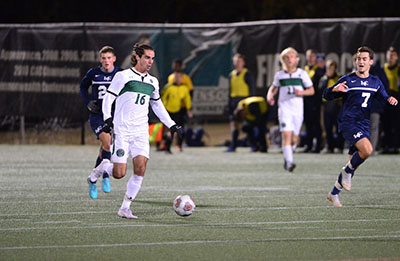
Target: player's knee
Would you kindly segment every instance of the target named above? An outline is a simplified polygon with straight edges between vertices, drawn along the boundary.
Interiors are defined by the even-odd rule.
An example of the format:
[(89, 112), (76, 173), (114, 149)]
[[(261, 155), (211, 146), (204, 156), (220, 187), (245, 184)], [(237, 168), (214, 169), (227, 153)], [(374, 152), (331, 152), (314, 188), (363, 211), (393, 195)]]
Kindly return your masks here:
[(146, 166), (144, 165), (140, 165), (136, 167), (135, 165), (134, 169), (134, 173), (139, 176), (144, 176), (146, 168)]
[(362, 150), (359, 151), (360, 157), (365, 160), (366, 159), (372, 155), (373, 151), (372, 145), (371, 147), (367, 147), (362, 149)]
[(126, 168), (125, 170), (121, 168), (114, 168), (113, 171), (113, 176), (115, 179), (119, 179), (123, 178), (126, 174)]

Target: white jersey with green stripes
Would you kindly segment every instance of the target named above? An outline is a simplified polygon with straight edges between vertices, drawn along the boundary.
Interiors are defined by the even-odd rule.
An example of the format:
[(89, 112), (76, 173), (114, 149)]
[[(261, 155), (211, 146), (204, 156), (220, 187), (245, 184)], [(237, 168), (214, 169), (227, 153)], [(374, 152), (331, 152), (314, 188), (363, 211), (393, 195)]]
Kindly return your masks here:
[(111, 108), (114, 101), (115, 101), (115, 108), (113, 120), (115, 134), (132, 135), (148, 133), (148, 122), (149, 104), (151, 105), (153, 110), (158, 117), (168, 128), (175, 124), (175, 123), (170, 117), (162, 103), (159, 93), (159, 83), (157, 79), (147, 73), (143, 74), (132, 68), (130, 68), (117, 73), (114, 77), (108, 89), (103, 101), (103, 108), (104, 120), (105, 120), (111, 117)]
[(309, 88), (313, 86), (312, 82), (306, 71), (298, 67), (296, 71), (290, 74), (283, 70), (276, 73), (274, 78), (273, 85), (279, 89), (279, 95), (278, 104), (279, 110), (283, 113), (290, 113), (294, 114), (303, 115), (303, 98), (295, 95), (295, 89), (302, 90)]

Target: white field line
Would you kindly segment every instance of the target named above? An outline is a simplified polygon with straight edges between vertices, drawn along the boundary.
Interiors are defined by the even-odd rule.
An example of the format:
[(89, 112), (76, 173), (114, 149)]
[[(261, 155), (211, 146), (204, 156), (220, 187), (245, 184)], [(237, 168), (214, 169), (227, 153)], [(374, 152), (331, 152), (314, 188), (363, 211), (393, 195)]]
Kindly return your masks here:
[[(321, 209), (334, 208), (330, 205), (325, 206), (315, 206), (293, 207), (276, 207), (254, 208), (239, 208), (241, 207), (233, 208), (203, 208), (199, 211), (204, 212), (227, 211), (255, 211), (278, 210), (297, 210), (306, 209), (304, 210), (311, 209)], [(0, 214), (0, 217), (12, 217), (14, 216), (18, 218), (20, 217), (33, 216), (46, 216), (59, 215), (57, 216), (64, 215), (75, 215), (98, 214), (107, 214), (114, 213), (117, 211), (79, 211), (75, 212), (60, 212), (38, 213), (16, 214)], [(383, 208), (397, 208), (397, 206), (389, 205), (356, 205), (352, 206), (345, 206), (340, 209), (349, 208), (378, 208), (376, 209)], [(142, 201), (137, 203), (143, 203), (147, 201)], [(165, 208), (164, 206), (159, 208)]]
[(284, 221), (277, 221), (255, 222), (224, 223), (206, 224), (193, 223), (187, 224), (180, 224), (176, 223), (172, 224), (163, 224), (123, 223), (113, 223), (91, 224), (92, 225), (85, 224), (81, 226), (63, 227), (24, 227), (4, 228), (0, 228), (0, 231), (17, 231), (40, 230), (52, 230), (87, 229), (95, 229), (131, 227), (187, 227), (187, 226), (200, 228), (201, 227), (230, 227), (253, 226), (278, 225), (310, 224), (329, 223), (352, 223), (385, 222), (395, 222), (400, 221), (400, 217), (399, 219), (369, 219), (347, 220), (306, 220)]
[[(311, 209), (320, 209), (335, 208), (330, 205), (324, 206), (312, 206), (290, 207), (276, 207), (254, 208), (250, 208), (246, 207), (240, 208), (241, 207), (231, 208), (219, 208), (213, 207), (197, 209), (197, 211), (205, 212), (226, 211), (250, 211), (255, 210), (259, 211), (274, 210), (297, 210), (306, 209), (304, 210)], [(75, 215), (98, 214), (103, 214), (116, 213), (116, 211), (79, 211), (75, 212), (54, 212), (42, 213), (8, 214), (0, 214), (0, 217), (12, 217), (14, 216), (18, 218), (21, 217), (32, 216), (36, 216), (67, 215)], [(350, 206), (344, 206), (340, 209), (349, 208), (378, 208), (376, 209), (383, 208), (398, 208), (398, 206), (390, 205), (354, 205)], [(144, 203), (148, 200), (138, 200), (138, 203)], [(159, 208), (165, 208), (164, 206)], [(172, 209), (172, 203), (171, 206)]]
[(274, 238), (260, 239), (238, 240), (207, 240), (185, 241), (176, 241), (154, 242), (131, 243), (115, 244), (104, 244), (82, 245), (54, 245), (32, 246), (1, 247), (0, 246), (0, 250), (15, 250), (38, 249), (58, 249), (81, 248), (87, 248), (110, 247), (121, 247), (144, 246), (153, 246), (176, 245), (186, 245), (190, 244), (194, 245), (207, 244), (220, 244), (243, 243), (258, 243), (273, 242), (296, 241), (318, 241), (322, 240), (326, 241), (347, 240), (355, 240), (378, 239), (384, 239), (384, 240), (400, 238), (400, 236), (386, 235), (373, 235), (371, 236), (353, 236), (331, 237), (315, 237), (293, 238)]

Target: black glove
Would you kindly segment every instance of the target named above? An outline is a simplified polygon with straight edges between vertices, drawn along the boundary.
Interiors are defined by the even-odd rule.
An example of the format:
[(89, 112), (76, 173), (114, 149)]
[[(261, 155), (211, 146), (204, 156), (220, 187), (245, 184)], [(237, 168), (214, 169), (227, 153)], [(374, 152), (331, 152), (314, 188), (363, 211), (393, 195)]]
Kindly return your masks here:
[(106, 119), (102, 129), (103, 131), (103, 132), (107, 133), (111, 133), (111, 132), (113, 128), (113, 119), (111, 118), (107, 118), (109, 119)]
[(88, 103), (87, 107), (88, 109), (91, 113), (98, 114), (102, 112), (102, 111), (96, 100), (92, 100)]
[(182, 138), (184, 133), (184, 131), (183, 127), (175, 124), (176, 125), (171, 126), (171, 128), (170, 128), (172, 139), (174, 135), (174, 133), (178, 133), (176, 134), (180, 137), (178, 138)]

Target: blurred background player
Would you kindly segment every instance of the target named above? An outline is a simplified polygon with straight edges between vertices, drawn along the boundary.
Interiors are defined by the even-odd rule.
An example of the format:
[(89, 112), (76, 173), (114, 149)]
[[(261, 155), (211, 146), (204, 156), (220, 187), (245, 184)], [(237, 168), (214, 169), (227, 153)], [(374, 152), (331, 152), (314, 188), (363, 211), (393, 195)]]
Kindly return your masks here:
[[(387, 154), (396, 154), (399, 152), (400, 140), (399, 136), (400, 134), (400, 110), (391, 106), (386, 106), (384, 110), (383, 119), (383, 130), (384, 134), (383, 139), (383, 149), (382, 153)], [(398, 51), (394, 47), (390, 47), (386, 53), (386, 62), (384, 65), (384, 70), (389, 82), (389, 94), (397, 99), (400, 99), (400, 69)]]
[(314, 94), (314, 90), (312, 82), (306, 71), (297, 67), (299, 59), (297, 51), (293, 47), (288, 47), (281, 52), (280, 59), (283, 69), (275, 74), (273, 82), (268, 91), (267, 96), (267, 101), (272, 107), (275, 103), (274, 97), (279, 91), (278, 106), (278, 115), (279, 123), (282, 139), (282, 148), (284, 156), (284, 169), (292, 172), (296, 166), (293, 160), (293, 153), (296, 147), (303, 120), (303, 96), (309, 96)]
[(342, 169), (332, 190), (328, 195), (327, 199), (332, 202), (335, 207), (342, 207), (338, 195), (342, 189), (351, 190), (351, 180), (357, 167), (363, 163), (373, 152), (372, 144), (369, 139), (370, 123), (370, 113), (372, 100), (378, 98), (386, 101), (392, 105), (397, 105), (398, 101), (393, 97), (387, 94), (379, 78), (369, 73), (370, 68), (373, 64), (373, 51), (367, 47), (360, 47), (357, 51), (357, 60), (356, 62), (357, 70), (340, 78), (338, 82), (332, 87), (325, 89), (323, 96), (325, 99), (330, 100), (343, 97), (343, 105), (339, 117), (339, 130), (342, 134), (349, 144), (349, 161)]
[[(179, 72), (174, 72), (174, 83), (166, 85), (162, 92), (161, 98), (164, 105), (169, 114), (176, 124), (181, 125), (184, 129), (186, 121), (186, 117), (191, 118), (193, 115), (191, 110), (192, 108), (191, 98), (188, 87), (183, 83), (183, 73)], [(171, 153), (170, 149), (173, 137), (171, 137), (167, 132), (166, 142), (165, 147), (166, 145), (165, 151)], [(178, 137), (177, 144), (179, 151), (183, 151), (182, 150), (183, 137)]]
[[(130, 209), (131, 203), (136, 197), (140, 190), (144, 176), (149, 155), (150, 146), (149, 141), (149, 122), (148, 114), (150, 105), (157, 117), (171, 130), (173, 135), (176, 131), (180, 137), (182, 134), (182, 127), (177, 125), (170, 117), (163, 104), (159, 92), (159, 86), (158, 79), (150, 75), (148, 72), (153, 64), (155, 56), (155, 51), (151, 46), (144, 44), (135, 44), (131, 57), (131, 63), (133, 67), (122, 71), (116, 74), (104, 98), (103, 109), (105, 123), (102, 129), (106, 132), (110, 132), (113, 127), (115, 137), (113, 147), (112, 164), (109, 159), (104, 159), (99, 166), (93, 170), (88, 179), (91, 182), (95, 182), (102, 174), (105, 171), (110, 175), (117, 179), (123, 178), (126, 174), (127, 168), (127, 160), (130, 154), (133, 162), (133, 173), (128, 182), (126, 191), (123, 202), (118, 212), (118, 216), (124, 218), (133, 219), (138, 218), (133, 215)], [(115, 100), (115, 112), (112, 117), (112, 105)]]
[(240, 123), (236, 122), (234, 112), (238, 104), (241, 100), (250, 96), (254, 96), (256, 91), (255, 86), (254, 77), (246, 67), (245, 68), (246, 64), (244, 55), (238, 53), (233, 56), (233, 64), (235, 68), (229, 75), (229, 95), (228, 104), (229, 116), (231, 135), (231, 144), (225, 152), (234, 152), (238, 144), (239, 131), (239, 127)]
[(236, 116), (237, 123), (238, 122), (244, 121), (242, 129), (247, 134), (248, 140), (251, 146), (251, 152), (267, 152), (268, 146), (267, 147), (266, 136), (267, 130), (266, 126), (267, 116), (267, 104), (265, 98), (257, 96), (251, 96), (240, 101), (234, 113)]
[[(111, 82), (114, 76), (117, 72), (123, 70), (120, 68), (113, 65), (116, 60), (116, 58), (113, 47), (105, 46), (99, 50), (99, 60), (101, 65), (90, 69), (83, 78), (80, 85), (80, 92), (83, 102), (87, 107), (89, 111), (89, 122), (92, 129), (101, 143), (99, 153), (95, 165), (96, 168), (103, 159), (111, 159), (110, 144), (111, 138), (110, 134), (103, 131), (102, 126), (104, 125), (102, 109), (102, 101)], [(107, 173), (104, 173), (102, 183), (102, 188), (104, 192), (110, 192), (111, 190), (109, 177)], [(93, 199), (97, 198), (97, 187), (95, 182), (91, 184), (90, 195)], [(89, 87), (91, 87), (91, 95), (89, 95)]]
[(179, 73), (181, 74), (181, 78), (182, 78), (181, 82), (183, 82), (181, 84), (186, 86), (189, 92), (191, 97), (193, 97), (193, 84), (191, 79), (190, 76), (183, 72), (183, 64), (182, 60), (174, 60), (172, 66), (173, 71), (168, 77), (168, 84), (172, 84), (174, 83), (176, 74)]
[(321, 148), (322, 131), (321, 126), (321, 121), (320, 121), (322, 94), (319, 90), (319, 82), (325, 72), (324, 59), (322, 54), (317, 54), (316, 50), (308, 49), (306, 52), (306, 58), (307, 64), (304, 69), (308, 74), (312, 81), (314, 89), (314, 94), (310, 96), (304, 98), (304, 121), (306, 132), (306, 134), (304, 142), (305, 148), (303, 152), (308, 152), (319, 153)]
[[(342, 100), (333, 100), (329, 101), (321, 97), (322, 101), (323, 109), (323, 119), (324, 127), (326, 134), (326, 141), (327, 153), (334, 153), (334, 149), (338, 148), (340, 153), (342, 153), (344, 146), (344, 140), (341, 135), (338, 131), (337, 119), (340, 109), (342, 105)], [(322, 93), (325, 89), (334, 84), (339, 80), (340, 76), (337, 72), (337, 63), (331, 59), (326, 62), (326, 72), (324, 76), (320, 79), (319, 87)]]

